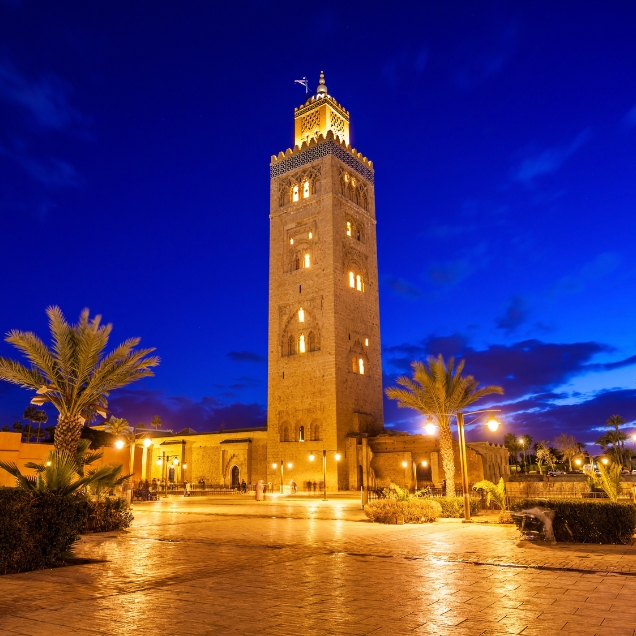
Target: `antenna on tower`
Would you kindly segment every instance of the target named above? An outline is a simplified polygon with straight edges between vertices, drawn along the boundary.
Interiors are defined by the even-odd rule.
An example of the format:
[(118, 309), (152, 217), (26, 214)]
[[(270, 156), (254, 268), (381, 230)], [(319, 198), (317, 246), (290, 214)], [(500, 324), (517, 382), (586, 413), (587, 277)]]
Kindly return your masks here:
[(306, 94), (308, 94), (308, 81), (306, 77), (301, 78), (303, 79), (298, 80), (294, 80), (294, 83), (297, 83), (305, 87), (306, 91)]

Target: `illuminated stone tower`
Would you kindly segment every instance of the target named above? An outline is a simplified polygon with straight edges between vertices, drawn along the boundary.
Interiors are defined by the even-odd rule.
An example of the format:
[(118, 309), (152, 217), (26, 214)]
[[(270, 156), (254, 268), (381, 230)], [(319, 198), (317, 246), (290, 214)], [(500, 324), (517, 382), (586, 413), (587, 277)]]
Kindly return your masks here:
[[(284, 462), (284, 484), (293, 479), (300, 489), (309, 481), (322, 482), (322, 450), (327, 450), (327, 489), (358, 489), (362, 471), (354, 457), (347, 457), (347, 437), (375, 434), (383, 426), (381, 360), (373, 163), (349, 146), (349, 112), (329, 94), (322, 72), (317, 92), (295, 111), (295, 148), (271, 157), (268, 379), (268, 478), (277, 489), (281, 482), (280, 459)], [(317, 454), (314, 462), (309, 461), (310, 450)], [(338, 463), (335, 458), (336, 450), (342, 456)]]

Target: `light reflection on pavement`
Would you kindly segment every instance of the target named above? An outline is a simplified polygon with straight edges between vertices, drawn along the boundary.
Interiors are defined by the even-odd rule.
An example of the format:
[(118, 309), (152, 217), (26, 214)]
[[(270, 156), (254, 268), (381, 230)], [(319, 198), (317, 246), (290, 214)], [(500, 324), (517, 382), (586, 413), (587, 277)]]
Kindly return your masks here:
[(135, 521), (130, 531), (87, 535), (80, 543), (76, 555), (104, 562), (0, 577), (0, 634), (54, 635), (59, 634), (218, 634), (228, 632), (244, 634), (397, 634), (408, 633), (447, 634), (605, 634), (633, 636), (636, 622), (636, 548), (630, 546), (543, 545), (519, 541), (514, 528), (489, 524), (462, 524), (454, 520), (424, 525), (389, 526), (367, 523), (357, 500), (277, 499), (259, 503), (249, 499), (173, 499), (134, 506)]

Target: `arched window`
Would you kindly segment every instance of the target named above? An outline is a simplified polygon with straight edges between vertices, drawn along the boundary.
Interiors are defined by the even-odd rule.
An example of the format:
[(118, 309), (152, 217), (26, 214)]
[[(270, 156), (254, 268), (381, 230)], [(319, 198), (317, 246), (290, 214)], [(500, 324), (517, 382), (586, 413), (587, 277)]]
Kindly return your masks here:
[(288, 426), (285, 426), (283, 429), (282, 440), (280, 440), (286, 442), (289, 441), (289, 430)]
[(298, 441), (300, 442), (304, 442), (305, 440), (305, 431), (304, 426), (300, 426), (299, 431), (299, 436)]
[(358, 371), (356, 358), (354, 356), (352, 359), (352, 372), (356, 373)]
[(313, 235), (311, 231), (309, 231), (308, 236), (309, 239), (312, 239), (313, 237)]
[(307, 252), (304, 256), (304, 266), (305, 268), (309, 268), (310, 266), (310, 254), (308, 253)]
[(349, 283), (351, 288), (355, 288), (355, 277), (353, 272), (351, 270), (349, 273)]
[(287, 355), (294, 355), (295, 353), (295, 346), (294, 337), (290, 335), (288, 339), (288, 348)]
[(290, 238), (290, 245), (293, 245), (294, 243), (294, 239), (292, 238)]
[(305, 321), (305, 313), (302, 307), (298, 310), (298, 319), (301, 323)]
[(359, 229), (356, 229), (356, 238), (359, 242), (361, 239), (361, 233)]
[(292, 202), (297, 202), (299, 199), (299, 189), (298, 185), (294, 185), (292, 189)]
[(358, 369), (360, 374), (363, 375), (364, 375), (365, 371), (364, 363), (364, 359), (363, 358), (359, 358), (358, 361)]
[(299, 338), (299, 352), (301, 353), (306, 353), (305, 337), (302, 333)]
[(300, 262), (301, 264), (300, 258), (297, 254), (294, 261), (295, 268), (296, 270), (300, 269)]
[(312, 441), (320, 441), (320, 425), (316, 423), (312, 425), (312, 433), (311, 437)]
[(313, 332), (308, 333), (308, 350), (311, 352), (316, 350), (315, 341), (315, 336)]
[(346, 228), (347, 237), (352, 235), (352, 225), (350, 221), (347, 221)]
[(303, 185), (303, 198), (308, 198), (310, 193), (310, 190), (309, 181), (305, 181)]
[(362, 279), (360, 275), (357, 275), (356, 278), (356, 288), (358, 291), (362, 291), (363, 290), (363, 286)]

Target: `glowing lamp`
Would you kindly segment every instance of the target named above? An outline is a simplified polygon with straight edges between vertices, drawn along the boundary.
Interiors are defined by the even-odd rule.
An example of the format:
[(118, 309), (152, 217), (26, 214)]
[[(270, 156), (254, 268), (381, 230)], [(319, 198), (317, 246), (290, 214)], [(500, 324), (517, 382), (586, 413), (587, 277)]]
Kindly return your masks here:
[(46, 466), (51, 466), (51, 461), (47, 461), (46, 464)]
[(157, 461), (157, 465), (160, 466), (162, 465), (163, 461), (160, 457)]
[(497, 430), (500, 424), (497, 418), (493, 417), (492, 418), (488, 420), (486, 424), (489, 429), (489, 430), (494, 431), (493, 432)]
[(143, 442), (144, 446), (147, 448), (152, 445), (152, 440), (149, 438), (145, 438)]
[(425, 460), (424, 459), (421, 463), (423, 467), (426, 467), (427, 465), (427, 461)]
[(581, 461), (580, 459), (576, 459), (575, 462), (577, 465), (581, 465)]
[(402, 465), (405, 469), (407, 467), (407, 463), (408, 462), (404, 461), (403, 460)]
[(339, 461), (341, 459), (341, 455), (338, 453), (336, 453), (334, 457), (335, 457), (336, 461)]
[(309, 461), (313, 462), (315, 458), (314, 454), (312, 452), (309, 456)]
[(273, 463), (272, 465), (272, 469), (276, 469), (277, 467), (277, 463)]
[(602, 458), (602, 460), (601, 460), (604, 465), (607, 465), (609, 462), (610, 461), (606, 458)]
[(119, 439), (115, 441), (115, 447), (120, 450), (124, 447), (125, 443), (123, 440)]
[(293, 465), (290, 461), (287, 465), (287, 468), (290, 469), (291, 469)]
[(179, 464), (179, 460), (180, 459), (176, 458), (173, 461), (173, 463), (175, 466)]
[(523, 446), (525, 442), (524, 438), (520, 437), (519, 439), (518, 437), (518, 443), (519, 443)]
[(183, 469), (187, 469), (187, 463), (185, 463), (182, 465)]

